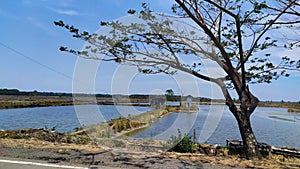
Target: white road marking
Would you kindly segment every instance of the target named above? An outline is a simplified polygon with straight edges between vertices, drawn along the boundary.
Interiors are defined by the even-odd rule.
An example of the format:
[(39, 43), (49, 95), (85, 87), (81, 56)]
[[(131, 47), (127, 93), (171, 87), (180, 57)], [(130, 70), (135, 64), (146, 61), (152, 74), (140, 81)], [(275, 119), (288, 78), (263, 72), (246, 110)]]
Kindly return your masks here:
[(59, 168), (74, 169), (89, 169), (86, 167), (80, 167), (70, 166), (64, 165), (50, 164), (42, 163), (32, 162), (22, 161), (6, 160), (0, 159), (0, 162), (7, 163), (19, 164), (30, 165), (40, 166), (51, 167)]

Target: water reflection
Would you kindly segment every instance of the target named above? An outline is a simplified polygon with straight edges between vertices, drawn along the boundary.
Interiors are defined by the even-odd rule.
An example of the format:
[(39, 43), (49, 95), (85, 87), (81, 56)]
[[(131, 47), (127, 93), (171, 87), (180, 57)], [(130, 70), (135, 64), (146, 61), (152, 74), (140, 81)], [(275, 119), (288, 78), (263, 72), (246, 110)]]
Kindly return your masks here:
[[(147, 111), (150, 107), (141, 107), (104, 105), (96, 106), (100, 110), (94, 111), (93, 105), (82, 105), (78, 107), (83, 110), (84, 114), (77, 115), (73, 106), (44, 107), (0, 110), (0, 129), (40, 128), (46, 127), (51, 128), (57, 125), (57, 131), (62, 132), (69, 132), (74, 130), (74, 128), (84, 125), (88, 125), (95, 124), (115, 118), (122, 117), (126, 117), (130, 114), (133, 115)], [(177, 135), (177, 130), (180, 129), (182, 133), (188, 133), (192, 136), (194, 129), (196, 129), (197, 137), (198, 141), (224, 145), (226, 139), (241, 139), (236, 122), (233, 116), (226, 107), (215, 105), (211, 106), (207, 105), (200, 105), (200, 109), (198, 113), (172, 113), (164, 117), (145, 130), (134, 135), (135, 138), (143, 138), (150, 137), (168, 140), (171, 135)], [(288, 113), (286, 108), (274, 108), (258, 107), (252, 117), (253, 130), (259, 142), (265, 142), (272, 145), (288, 146), (300, 148), (300, 113)], [(205, 124), (213, 124), (217, 124), (215, 128), (205, 127)], [(210, 114), (210, 119), (208, 120), (208, 114)], [(201, 136), (202, 134), (210, 137)]]
[(149, 107), (140, 107), (124, 106), (102, 105), (79, 105), (75, 108), (81, 109), (83, 113), (76, 113), (74, 106), (64, 106), (46, 107), (28, 108), (14, 109), (0, 110), (0, 130), (28, 128), (51, 128), (55, 126), (58, 132), (70, 132), (77, 128), (89, 125), (96, 124), (116, 118), (123, 117), (127, 117), (129, 113), (132, 115), (145, 112), (149, 110)]
[[(169, 126), (173, 123), (178, 119), (180, 119), (181, 123), (177, 123), (176, 127), (172, 131), (169, 135), (177, 135), (177, 129), (184, 128), (186, 124), (188, 124), (190, 119), (196, 118), (195, 122), (191, 128), (188, 132), (192, 137), (194, 129), (196, 129), (197, 137), (198, 142), (204, 143), (205, 142), (224, 145), (226, 139), (241, 139), (237, 125), (237, 123), (229, 110), (225, 108), (220, 120), (215, 130), (213, 129), (209, 129), (213, 132), (211, 136), (205, 140), (201, 140), (201, 133), (203, 133), (203, 125), (207, 122), (207, 118), (209, 110), (213, 110), (210, 115), (218, 117), (218, 113), (222, 113), (224, 107), (217, 105), (212, 106), (206, 105), (200, 105), (200, 109), (198, 113), (174, 113), (164, 117), (164, 118), (154, 124), (150, 127), (143, 131), (133, 136), (136, 138), (141, 138), (152, 137), (156, 138), (156, 135), (159, 135), (169, 128)], [(296, 119), (300, 119), (300, 114), (294, 113), (288, 113), (286, 108), (274, 108), (258, 107), (255, 112), (251, 117), (253, 129), (259, 142), (265, 142), (272, 145), (287, 146), (295, 147), (300, 148), (300, 122)], [(271, 118), (269, 114), (276, 114), (277, 118)], [(171, 137), (163, 137), (164, 140), (167, 140)]]

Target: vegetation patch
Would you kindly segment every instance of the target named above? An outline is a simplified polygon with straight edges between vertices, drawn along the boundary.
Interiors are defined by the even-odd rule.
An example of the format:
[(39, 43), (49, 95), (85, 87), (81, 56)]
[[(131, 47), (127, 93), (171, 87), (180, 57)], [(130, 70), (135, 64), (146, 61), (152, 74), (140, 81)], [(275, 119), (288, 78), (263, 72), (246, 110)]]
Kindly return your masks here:
[(165, 146), (166, 149), (171, 152), (189, 153), (191, 153), (193, 152), (193, 148), (196, 144), (191, 140), (191, 136), (190, 136), (187, 134), (185, 134), (182, 136), (181, 132), (178, 128), (178, 136), (171, 136), (171, 138), (167, 143)]
[(289, 107), (288, 112), (293, 112), (300, 113), (300, 108), (290, 108)]
[(284, 118), (276, 116), (268, 116), (271, 118), (281, 120), (293, 122), (295, 122), (295, 120), (286, 118)]
[(300, 110), (300, 102), (286, 102), (282, 100), (281, 102), (274, 102), (270, 101), (266, 102), (261, 102), (257, 105), (259, 106), (262, 107), (273, 107), (288, 108), (292, 110)]
[(157, 109), (154, 109), (144, 113), (137, 115), (133, 116), (129, 115), (128, 117), (122, 117), (105, 122), (96, 125), (88, 126), (85, 127), (81, 130), (75, 132), (70, 134), (87, 133), (90, 137), (95, 138), (112, 138), (124, 136), (129, 136), (136, 132), (149, 126), (156, 121), (169, 113), (169, 111), (161, 108)]
[(114, 119), (108, 122), (108, 125), (111, 126), (112, 129), (116, 132), (121, 132), (125, 130), (128, 130), (140, 127), (146, 125), (146, 123), (137, 121), (134, 121), (128, 118), (117, 118), (119, 119)]
[(40, 129), (35, 129), (27, 128), (29, 129), (11, 130), (1, 130), (0, 133), (0, 138), (19, 139), (33, 139), (47, 141), (51, 142), (70, 143), (81, 144), (85, 144), (91, 141), (89, 137), (86, 135), (72, 135), (60, 133), (56, 132), (52, 130)]

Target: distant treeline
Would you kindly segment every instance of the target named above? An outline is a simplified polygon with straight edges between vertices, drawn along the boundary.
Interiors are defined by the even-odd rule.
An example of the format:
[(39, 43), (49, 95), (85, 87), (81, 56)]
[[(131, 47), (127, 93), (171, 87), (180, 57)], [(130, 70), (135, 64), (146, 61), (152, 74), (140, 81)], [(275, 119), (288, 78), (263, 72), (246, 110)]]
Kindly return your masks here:
[[(51, 92), (40, 92), (35, 90), (33, 91), (20, 91), (17, 89), (8, 89), (4, 88), (6, 89), (0, 89), (0, 95), (7, 95), (26, 96), (58, 96), (63, 97), (61, 96), (68, 97), (72, 97), (73, 95), (78, 96), (94, 96), (104, 98), (120, 98), (139, 99), (147, 99), (155, 97), (157, 97), (157, 95), (138, 94), (126, 95), (121, 95), (101, 94), (95, 94), (97, 95), (89, 94), (75, 94), (71, 93)], [(186, 98), (186, 96), (173, 95), (172, 97), (163, 95), (159, 96), (162, 97), (166, 97), (168, 101), (176, 101), (185, 100)], [(212, 102), (210, 101), (219, 102), (224, 102), (224, 100), (214, 100), (207, 98), (199, 97), (195, 97), (194, 96), (193, 101), (202, 102)]]
[(47, 92), (39, 92), (35, 90), (33, 91), (20, 91), (17, 89), (0, 89), (0, 95), (14, 95), (31, 96), (72, 96), (72, 94), (70, 93), (63, 93)]
[[(29, 96), (67, 96), (71, 97), (74, 95), (71, 93), (53, 92), (40, 92), (35, 90), (33, 91), (20, 91), (17, 89), (0, 89), (0, 95), (12, 95)], [(97, 97), (112, 97), (111, 95), (107, 94), (96, 94)], [(91, 94), (75, 94), (78, 96), (91, 96)], [(92, 96), (94, 96), (93, 94)]]

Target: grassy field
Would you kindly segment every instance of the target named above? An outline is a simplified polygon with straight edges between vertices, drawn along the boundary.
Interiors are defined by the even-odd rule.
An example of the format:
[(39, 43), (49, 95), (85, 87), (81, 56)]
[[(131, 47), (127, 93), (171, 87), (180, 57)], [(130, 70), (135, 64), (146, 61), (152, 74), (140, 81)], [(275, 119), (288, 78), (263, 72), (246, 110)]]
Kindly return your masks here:
[(35, 107), (57, 106), (64, 106), (76, 104), (87, 104), (90, 102), (73, 102), (73, 98), (69, 96), (65, 96), (61, 97), (57, 96), (13, 96), (1, 95), (0, 98), (0, 109), (18, 108)]
[[(123, 98), (101, 97), (87, 97), (89, 96), (84, 97), (80, 96), (81, 97), (65, 96), (39, 96), (17, 95), (0, 95), (0, 109), (19, 108), (34, 107), (57, 106), (77, 105), (84, 104), (95, 104), (112, 105), (116, 104), (117, 105), (124, 105), (143, 106), (147, 106), (149, 99), (142, 98), (142, 99)], [(275, 107), (288, 108), (290, 112), (300, 112), (300, 102), (260, 102), (258, 106), (263, 107)], [(224, 102), (217, 102), (211, 101), (213, 102), (197, 102), (200, 104), (204, 104), (208, 105), (213, 104), (224, 104)], [(184, 112), (184, 108), (180, 108), (183, 110)]]
[(149, 100), (141, 99), (120, 99), (114, 100), (113, 98), (105, 97), (96, 97), (85, 96), (87, 97), (82, 96), (78, 97), (66, 96), (33, 96), (11, 95), (0, 95), (0, 109), (22, 108), (33, 107), (37, 107), (58, 106), (79, 105), (88, 104), (111, 105), (117, 104), (124, 105), (129, 105), (144, 106), (144, 104), (140, 104), (140, 103), (144, 103), (148, 101)]
[(273, 107), (288, 108), (288, 111), (291, 112), (300, 112), (300, 102), (261, 102), (260, 101), (259, 106), (264, 107)]

